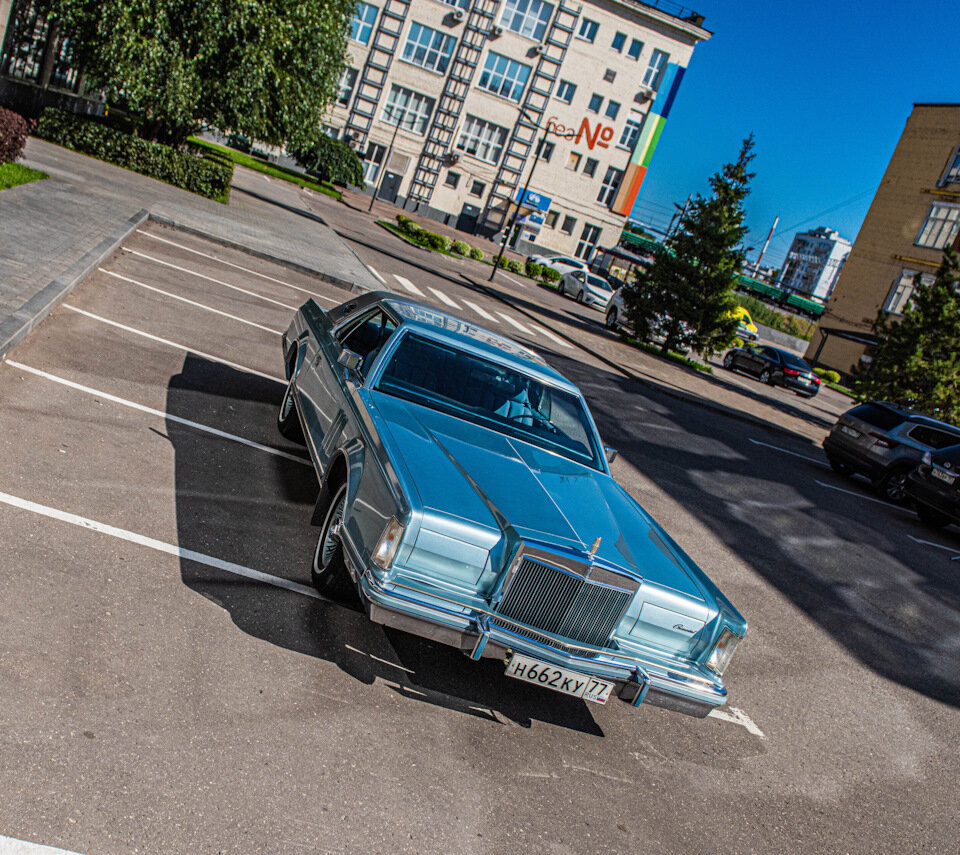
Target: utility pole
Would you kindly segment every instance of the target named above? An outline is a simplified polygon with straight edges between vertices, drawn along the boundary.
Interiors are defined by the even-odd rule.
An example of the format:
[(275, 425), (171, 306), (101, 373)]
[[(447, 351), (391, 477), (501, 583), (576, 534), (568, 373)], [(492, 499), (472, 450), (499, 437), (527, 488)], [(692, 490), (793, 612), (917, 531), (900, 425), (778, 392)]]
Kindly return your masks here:
[[(692, 198), (692, 195), (688, 195), (687, 199), (679, 212), (679, 216), (676, 212), (672, 217), (666, 233), (666, 237), (670, 237), (673, 232), (674, 222), (676, 221), (678, 226), (686, 212)], [(674, 204), (675, 209), (681, 207), (675, 204)]]
[(768, 247), (773, 234), (779, 221), (779, 215), (777, 215), (769, 231), (760, 253), (754, 266), (754, 277), (758, 276), (760, 266), (764, 255)]

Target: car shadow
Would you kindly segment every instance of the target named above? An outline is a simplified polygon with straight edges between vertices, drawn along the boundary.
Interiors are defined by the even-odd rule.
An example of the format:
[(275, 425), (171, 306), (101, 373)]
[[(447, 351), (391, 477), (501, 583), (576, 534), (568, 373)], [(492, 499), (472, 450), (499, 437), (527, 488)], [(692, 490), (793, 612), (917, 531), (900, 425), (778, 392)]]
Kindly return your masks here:
[[(310, 587), (309, 568), (317, 531), (310, 525), (318, 484), (311, 465), (215, 436), (168, 417), (165, 430), (174, 450), (178, 541), (180, 548), (218, 559), (219, 567), (187, 557), (181, 559), (181, 579), (187, 586), (227, 611), (238, 628), (263, 641), (334, 664), (363, 685), (381, 682), (402, 697), (502, 724), (504, 719), (529, 728), (534, 720), (596, 736), (605, 735), (585, 702), (506, 678), (502, 661), (472, 661), (455, 649), (369, 622), (355, 594), (333, 600), (317, 598)], [(171, 415), (256, 441), (284, 454), (305, 459), (305, 449), (282, 439), (276, 429), (276, 415), (283, 392), (283, 385), (189, 353), (181, 370), (168, 382), (166, 411)], [(274, 578), (274, 583), (241, 575), (245, 567)], [(291, 581), (295, 591), (277, 586)]]

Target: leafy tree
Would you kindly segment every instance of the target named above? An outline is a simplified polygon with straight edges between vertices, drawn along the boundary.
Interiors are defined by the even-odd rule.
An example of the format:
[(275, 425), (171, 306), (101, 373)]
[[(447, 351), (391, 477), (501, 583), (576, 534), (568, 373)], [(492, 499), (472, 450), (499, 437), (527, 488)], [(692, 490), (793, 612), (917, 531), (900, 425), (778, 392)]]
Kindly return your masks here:
[(743, 203), (749, 192), (749, 181), (755, 175), (746, 170), (753, 157), (753, 135), (744, 140), (737, 161), (726, 164), (710, 178), (711, 196), (707, 199), (698, 194), (692, 199), (679, 220), (678, 228), (653, 250), (654, 261), (646, 271), (638, 271), (635, 284), (625, 292), (625, 306), (639, 336), (644, 339), (655, 333), (665, 336), (660, 352), (690, 348), (709, 353), (729, 345), (735, 337), (739, 321), (731, 313), (738, 303), (732, 293), (747, 253), (741, 244), (746, 232)]
[(873, 327), (881, 342), (870, 368), (856, 371), (854, 386), (857, 392), (869, 398), (888, 400), (919, 409), (951, 423), (960, 425), (960, 283), (960, 264), (956, 251), (947, 247), (933, 283), (925, 284), (918, 273), (911, 299), (900, 320), (891, 319), (881, 309)]
[(104, 89), (110, 102), (120, 105), (142, 119), (139, 135), (179, 145), (204, 122), (277, 146), (292, 141), (307, 145), (321, 133), (320, 116), (336, 92), (343, 65), (347, 28), (355, 0), (85, 0), (43, 0), (71, 38), (75, 62), (81, 66), (93, 84)]
[(292, 151), (291, 154), (300, 166), (321, 176), (321, 180), (336, 184), (363, 186), (364, 180), (362, 165), (356, 153), (343, 141), (334, 139), (322, 133), (311, 145)]

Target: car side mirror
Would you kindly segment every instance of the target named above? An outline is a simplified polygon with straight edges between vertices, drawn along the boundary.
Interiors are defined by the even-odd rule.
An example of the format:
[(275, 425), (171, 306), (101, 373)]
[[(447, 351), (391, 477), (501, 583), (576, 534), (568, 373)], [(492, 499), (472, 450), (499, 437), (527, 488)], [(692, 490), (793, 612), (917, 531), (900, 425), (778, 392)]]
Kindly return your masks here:
[(341, 351), (338, 358), (338, 363), (348, 372), (354, 371), (358, 370), (362, 362), (362, 357), (349, 349), (344, 347)]
[(618, 450), (608, 446), (604, 446), (604, 455), (606, 460), (609, 465), (614, 462), (618, 455)]

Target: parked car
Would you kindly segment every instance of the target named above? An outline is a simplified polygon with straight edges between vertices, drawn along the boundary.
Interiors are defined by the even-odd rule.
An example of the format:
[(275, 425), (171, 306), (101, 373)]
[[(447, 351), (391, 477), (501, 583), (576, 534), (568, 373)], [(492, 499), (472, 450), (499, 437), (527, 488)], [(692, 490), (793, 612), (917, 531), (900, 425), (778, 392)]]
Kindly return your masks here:
[(867, 476), (888, 501), (901, 502), (905, 499), (908, 476), (921, 462), (925, 454), (960, 443), (960, 429), (946, 423), (887, 402), (871, 401), (855, 407), (841, 415), (822, 444), (831, 467), (842, 474), (861, 474)]
[(738, 305), (733, 311), (739, 322), (737, 334), (739, 338), (745, 341), (757, 341), (759, 337), (758, 329), (747, 309)]
[(605, 312), (613, 293), (613, 288), (607, 280), (594, 274), (579, 270), (567, 273), (562, 276), (558, 285), (558, 292), (562, 297), (569, 294), (574, 296), (578, 302), (584, 303)]
[(937, 529), (960, 520), (960, 445), (955, 445), (933, 452), (926, 452), (917, 468), (909, 474), (906, 484), (906, 497), (911, 500), (920, 519), (925, 523)]
[(799, 396), (810, 398), (817, 394), (821, 385), (821, 379), (814, 374), (812, 369), (803, 359), (788, 351), (769, 346), (752, 344), (730, 350), (724, 355), (722, 363), (725, 368), (751, 374), (765, 384), (783, 386), (796, 392)]
[(550, 267), (556, 270), (562, 275), (578, 270), (585, 272), (589, 271), (589, 267), (587, 263), (579, 259), (566, 256), (545, 256), (535, 255), (528, 258), (529, 261)]
[[(623, 295), (624, 287), (622, 286), (614, 291), (608, 303), (605, 319), (605, 326), (615, 332), (624, 331), (631, 335), (636, 335), (632, 325), (626, 313)], [(670, 320), (670, 316), (666, 314), (654, 320), (650, 326), (647, 341), (654, 344), (662, 344), (664, 339), (663, 328)], [(679, 347), (678, 352), (685, 356), (690, 353), (690, 347)], [(685, 323), (681, 322), (681, 330), (685, 333), (690, 332), (690, 327)]]
[(726, 701), (723, 673), (748, 626), (739, 612), (671, 538), (611, 476), (605, 449), (581, 392), (532, 351), (508, 339), (426, 305), (385, 291), (356, 297), (326, 313), (311, 299), (299, 309), (281, 341), (288, 382), (278, 417), (279, 431), (289, 438), (303, 437), (321, 483), (312, 522), (320, 527), (310, 574), (322, 592), (348, 579), (355, 587), (372, 621), (456, 647), (472, 659), (493, 658), (504, 662), (506, 676), (602, 704), (615, 694), (635, 706), (645, 701), (701, 716)]

